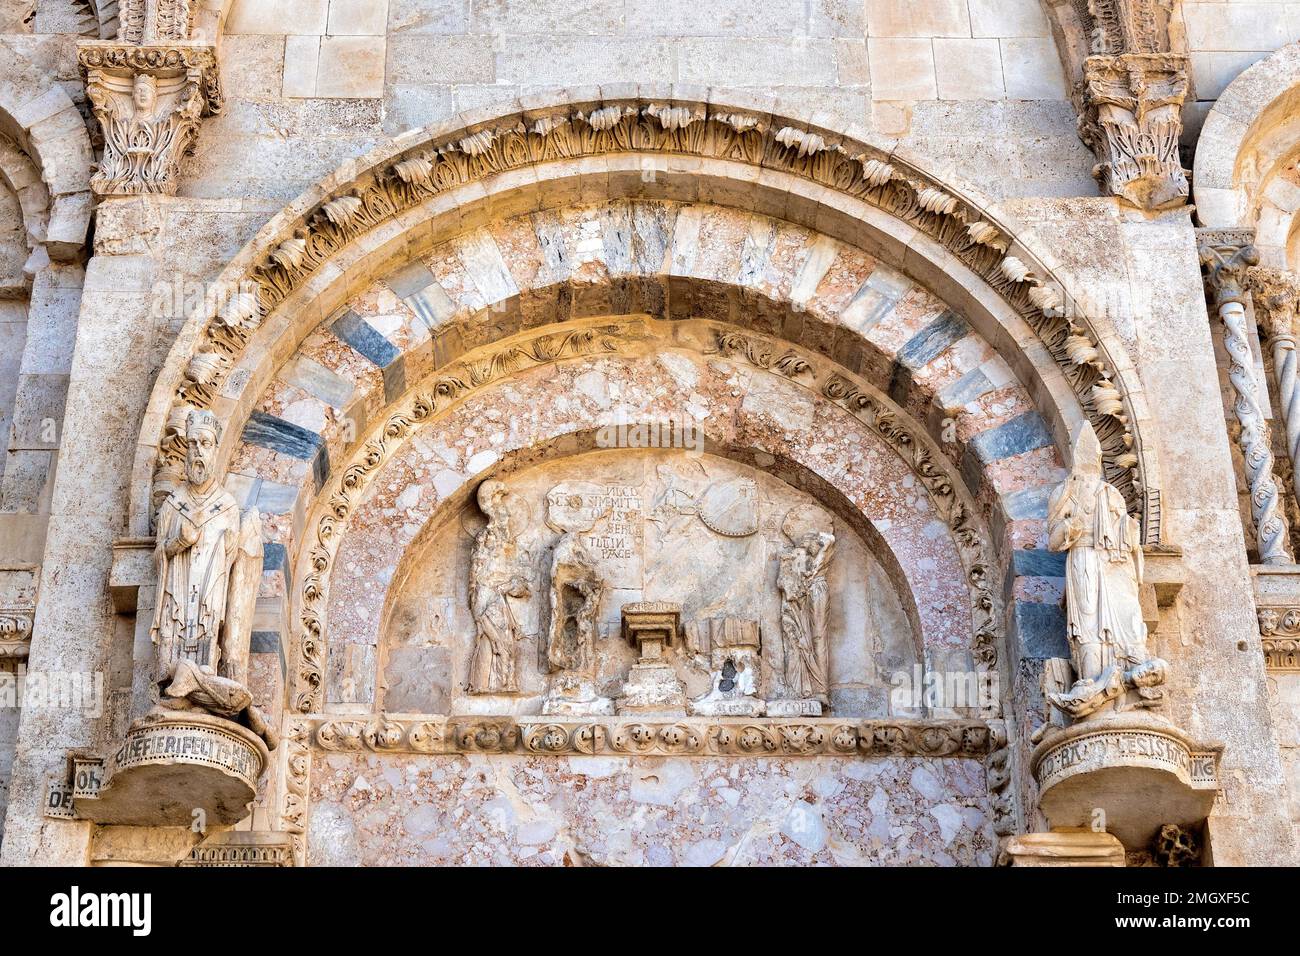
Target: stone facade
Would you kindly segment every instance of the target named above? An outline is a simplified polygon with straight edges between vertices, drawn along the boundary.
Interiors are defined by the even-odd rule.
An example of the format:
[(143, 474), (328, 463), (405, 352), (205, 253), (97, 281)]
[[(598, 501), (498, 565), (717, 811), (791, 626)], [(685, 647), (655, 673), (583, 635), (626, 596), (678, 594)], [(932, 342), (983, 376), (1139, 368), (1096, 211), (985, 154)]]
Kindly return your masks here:
[(0, 465), (0, 853), (3, 864), (1046, 865), (1273, 865), (1300, 862), (1300, 421), (1295, 368), (1300, 145), (1287, 119), (1300, 93), (1300, 4), (1139, 0), (582, 0), (156, 0), (25, 0), (0, 10), (0, 418), (9, 442)]

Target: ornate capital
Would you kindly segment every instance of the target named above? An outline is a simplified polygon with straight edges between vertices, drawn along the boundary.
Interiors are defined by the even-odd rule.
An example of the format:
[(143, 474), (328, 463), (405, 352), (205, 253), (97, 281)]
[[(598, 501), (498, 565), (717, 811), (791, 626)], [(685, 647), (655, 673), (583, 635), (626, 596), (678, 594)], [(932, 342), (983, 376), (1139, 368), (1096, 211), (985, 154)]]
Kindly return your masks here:
[(1300, 309), (1300, 276), (1288, 271), (1262, 266), (1254, 266), (1247, 271), (1246, 281), (1254, 302), (1257, 322), (1264, 335), (1270, 339), (1290, 339), (1294, 342), (1297, 313)]
[(1197, 231), (1200, 262), (1205, 272), (1206, 287), (1214, 294), (1216, 306), (1222, 306), (1230, 302), (1244, 303), (1246, 278), (1248, 270), (1259, 263), (1259, 255), (1253, 244), (1253, 232), (1249, 230), (1231, 229), (1206, 229)]
[(1084, 77), (1075, 90), (1080, 136), (1099, 158), (1093, 173), (1103, 191), (1149, 211), (1185, 203), (1190, 188), (1177, 150), (1181, 131), (1181, 107), (1188, 88), (1187, 57), (1166, 53), (1125, 53), (1089, 56), (1084, 66)]
[(104, 153), (99, 169), (92, 179), (93, 190), (100, 195), (175, 194), (180, 160), (192, 147), (201, 116), (221, 110), (221, 96), (215, 48), (206, 45), (137, 46), (110, 41), (85, 41), (79, 44), (79, 62), (85, 77), (87, 95), (104, 135)]

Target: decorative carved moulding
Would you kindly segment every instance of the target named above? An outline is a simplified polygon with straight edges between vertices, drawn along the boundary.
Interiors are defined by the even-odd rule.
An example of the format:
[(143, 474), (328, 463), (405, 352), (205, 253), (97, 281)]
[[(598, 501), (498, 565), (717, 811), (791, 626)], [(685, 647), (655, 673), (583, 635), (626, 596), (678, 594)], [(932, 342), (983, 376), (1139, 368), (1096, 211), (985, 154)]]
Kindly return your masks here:
[(1205, 284), (1224, 326), (1224, 345), (1229, 357), (1229, 377), (1235, 396), (1232, 410), (1240, 429), (1237, 439), (1250, 492), (1250, 506), (1255, 527), (1258, 559), (1264, 565), (1291, 565), (1288, 543), (1289, 531), (1274, 471), (1274, 460), (1262, 398), (1262, 384), (1256, 379), (1254, 354), (1251, 347), (1245, 307), (1249, 272), (1260, 260), (1253, 243), (1253, 231), (1236, 229), (1201, 229), (1197, 231), (1200, 261), (1205, 272)]
[(118, 9), (119, 28), (118, 40), (132, 43), (149, 43), (185, 40), (190, 36), (195, 14), (198, 4), (197, 0), (121, 0)]
[(226, 831), (214, 835), (191, 851), (188, 857), (178, 863), (184, 867), (288, 867), (294, 865), (293, 847), (290, 834), (274, 832), (242, 831)]
[(34, 615), (34, 608), (30, 606), (0, 607), (0, 659), (26, 659), (29, 653)]
[(100, 823), (133, 826), (191, 826), (196, 809), (201, 811), (208, 826), (231, 826), (245, 817), (269, 755), (265, 742), (250, 730), (227, 720), (194, 711), (161, 717), (148, 715), (132, 725), (119, 748), (105, 759), (74, 759), (72, 778), (72, 809), (75, 817)]
[(78, 45), (78, 60), (86, 82), (87, 95), (104, 137), (103, 157), (90, 185), (98, 195), (175, 194), (180, 161), (192, 149), (201, 116), (219, 112), (222, 101), (215, 47), (180, 44), (139, 46), (111, 41), (81, 41)]
[(1300, 672), (1300, 566), (1256, 566), (1251, 569), (1255, 593), (1261, 646), (1267, 671)]
[(628, 755), (723, 756), (878, 756), (982, 758), (1006, 743), (1005, 727), (998, 721), (964, 720), (877, 720), (793, 719), (640, 720), (634, 719), (568, 720), (504, 717), (399, 718), (382, 716), (370, 719), (350, 718), (318, 720), (312, 740), (323, 750), (349, 752), (448, 754)]
[(1169, 48), (1168, 23), (1172, 0), (1076, 0), (1081, 18), (1091, 29), (1091, 51), (1096, 54), (1143, 53), (1155, 53)]
[(1102, 190), (1146, 211), (1184, 205), (1190, 189), (1179, 155), (1178, 144), (1181, 131), (1181, 107), (1188, 90), (1188, 58), (1170, 53), (1124, 53), (1117, 55), (1093, 55), (1084, 64), (1084, 77), (1075, 91), (1080, 136), (1099, 158), (1093, 172)]
[[(1141, 512), (1150, 490), (1135, 416), (1113, 362), (1085, 314), (1038, 259), (980, 207), (890, 152), (827, 130), (758, 110), (710, 105), (696, 100), (626, 98), (536, 108), (446, 133), (393, 154), (328, 193), (301, 215), (278, 223), (279, 229), (223, 275), (222, 284), (238, 291), (196, 317), (202, 322), (189, 371), (176, 385), (169, 421), (179, 421), (188, 407), (209, 407), (267, 317), (347, 245), (413, 208), (466, 185), (529, 166), (622, 154), (658, 154), (723, 160), (801, 178), (880, 208), (936, 241), (998, 293), (1033, 328), (1074, 391), (1103, 444), (1108, 479), (1122, 491), (1133, 513)], [(159, 444), (154, 480), (164, 481), (177, 471), (181, 450), (170, 431)]]
[(1198, 826), (1207, 818), (1219, 788), (1218, 767), (1223, 746), (1198, 744), (1166, 720), (1145, 712), (1128, 711), (1082, 721), (1047, 734), (1032, 752), (1031, 767), (1040, 792), (1039, 806), (1053, 828), (1092, 827), (1099, 813), (1104, 814), (1104, 828), (1133, 850), (1147, 847), (1165, 824)]

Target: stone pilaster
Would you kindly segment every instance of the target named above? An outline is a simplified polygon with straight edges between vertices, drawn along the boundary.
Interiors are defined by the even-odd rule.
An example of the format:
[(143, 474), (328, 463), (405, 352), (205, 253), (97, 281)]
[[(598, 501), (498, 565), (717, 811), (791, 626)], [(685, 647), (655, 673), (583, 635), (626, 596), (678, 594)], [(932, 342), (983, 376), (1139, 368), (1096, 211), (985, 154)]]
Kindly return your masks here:
[(201, 117), (221, 110), (221, 95), (215, 48), (204, 45), (174, 44), (139, 46), (111, 41), (83, 41), (79, 46), (79, 62), (86, 81), (87, 96), (103, 133), (105, 150), (91, 186), (99, 196), (155, 194), (173, 195), (177, 189), (179, 163), (192, 147)]
[(1092, 172), (1103, 191), (1147, 211), (1185, 204), (1190, 188), (1177, 150), (1181, 131), (1181, 108), (1188, 89), (1188, 58), (1170, 53), (1127, 53), (1090, 56), (1084, 64), (1084, 77), (1075, 90), (1080, 136), (1099, 158)]

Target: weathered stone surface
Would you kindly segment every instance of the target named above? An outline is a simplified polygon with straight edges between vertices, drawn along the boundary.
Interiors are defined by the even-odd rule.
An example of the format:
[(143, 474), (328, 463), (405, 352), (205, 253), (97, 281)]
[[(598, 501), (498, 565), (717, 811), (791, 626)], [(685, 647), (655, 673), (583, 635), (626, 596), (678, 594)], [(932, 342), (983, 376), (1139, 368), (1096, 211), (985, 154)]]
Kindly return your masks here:
[[(1115, 841), (1156, 864), (1296, 862), (1300, 594), (1289, 559), (1300, 540), (1293, 280), (1296, 216), (1297, 3), (995, 0), (599, 0), (448, 3), (443, 0), (19, 3), (0, 18), (0, 417), (0, 858), (9, 863), (949, 864), (1024, 864), (1122, 863)], [(168, 730), (175, 745), (88, 787), (97, 766), (147, 730), (160, 684), (204, 729)], [(222, 490), (218, 510), (262, 514), (195, 534), (206, 493), (183, 475), (194, 420), (210, 423), (202, 465)], [(187, 828), (194, 807), (240, 829), (199, 843)], [(249, 759), (232, 771), (194, 757), (220, 736)], [(1099, 467), (1104, 492), (1052, 497), (1053, 488)], [(1227, 233), (1200, 236), (1215, 314), (1208, 322), (1193, 221)], [(1088, 422), (1100, 454), (1072, 446)]]

